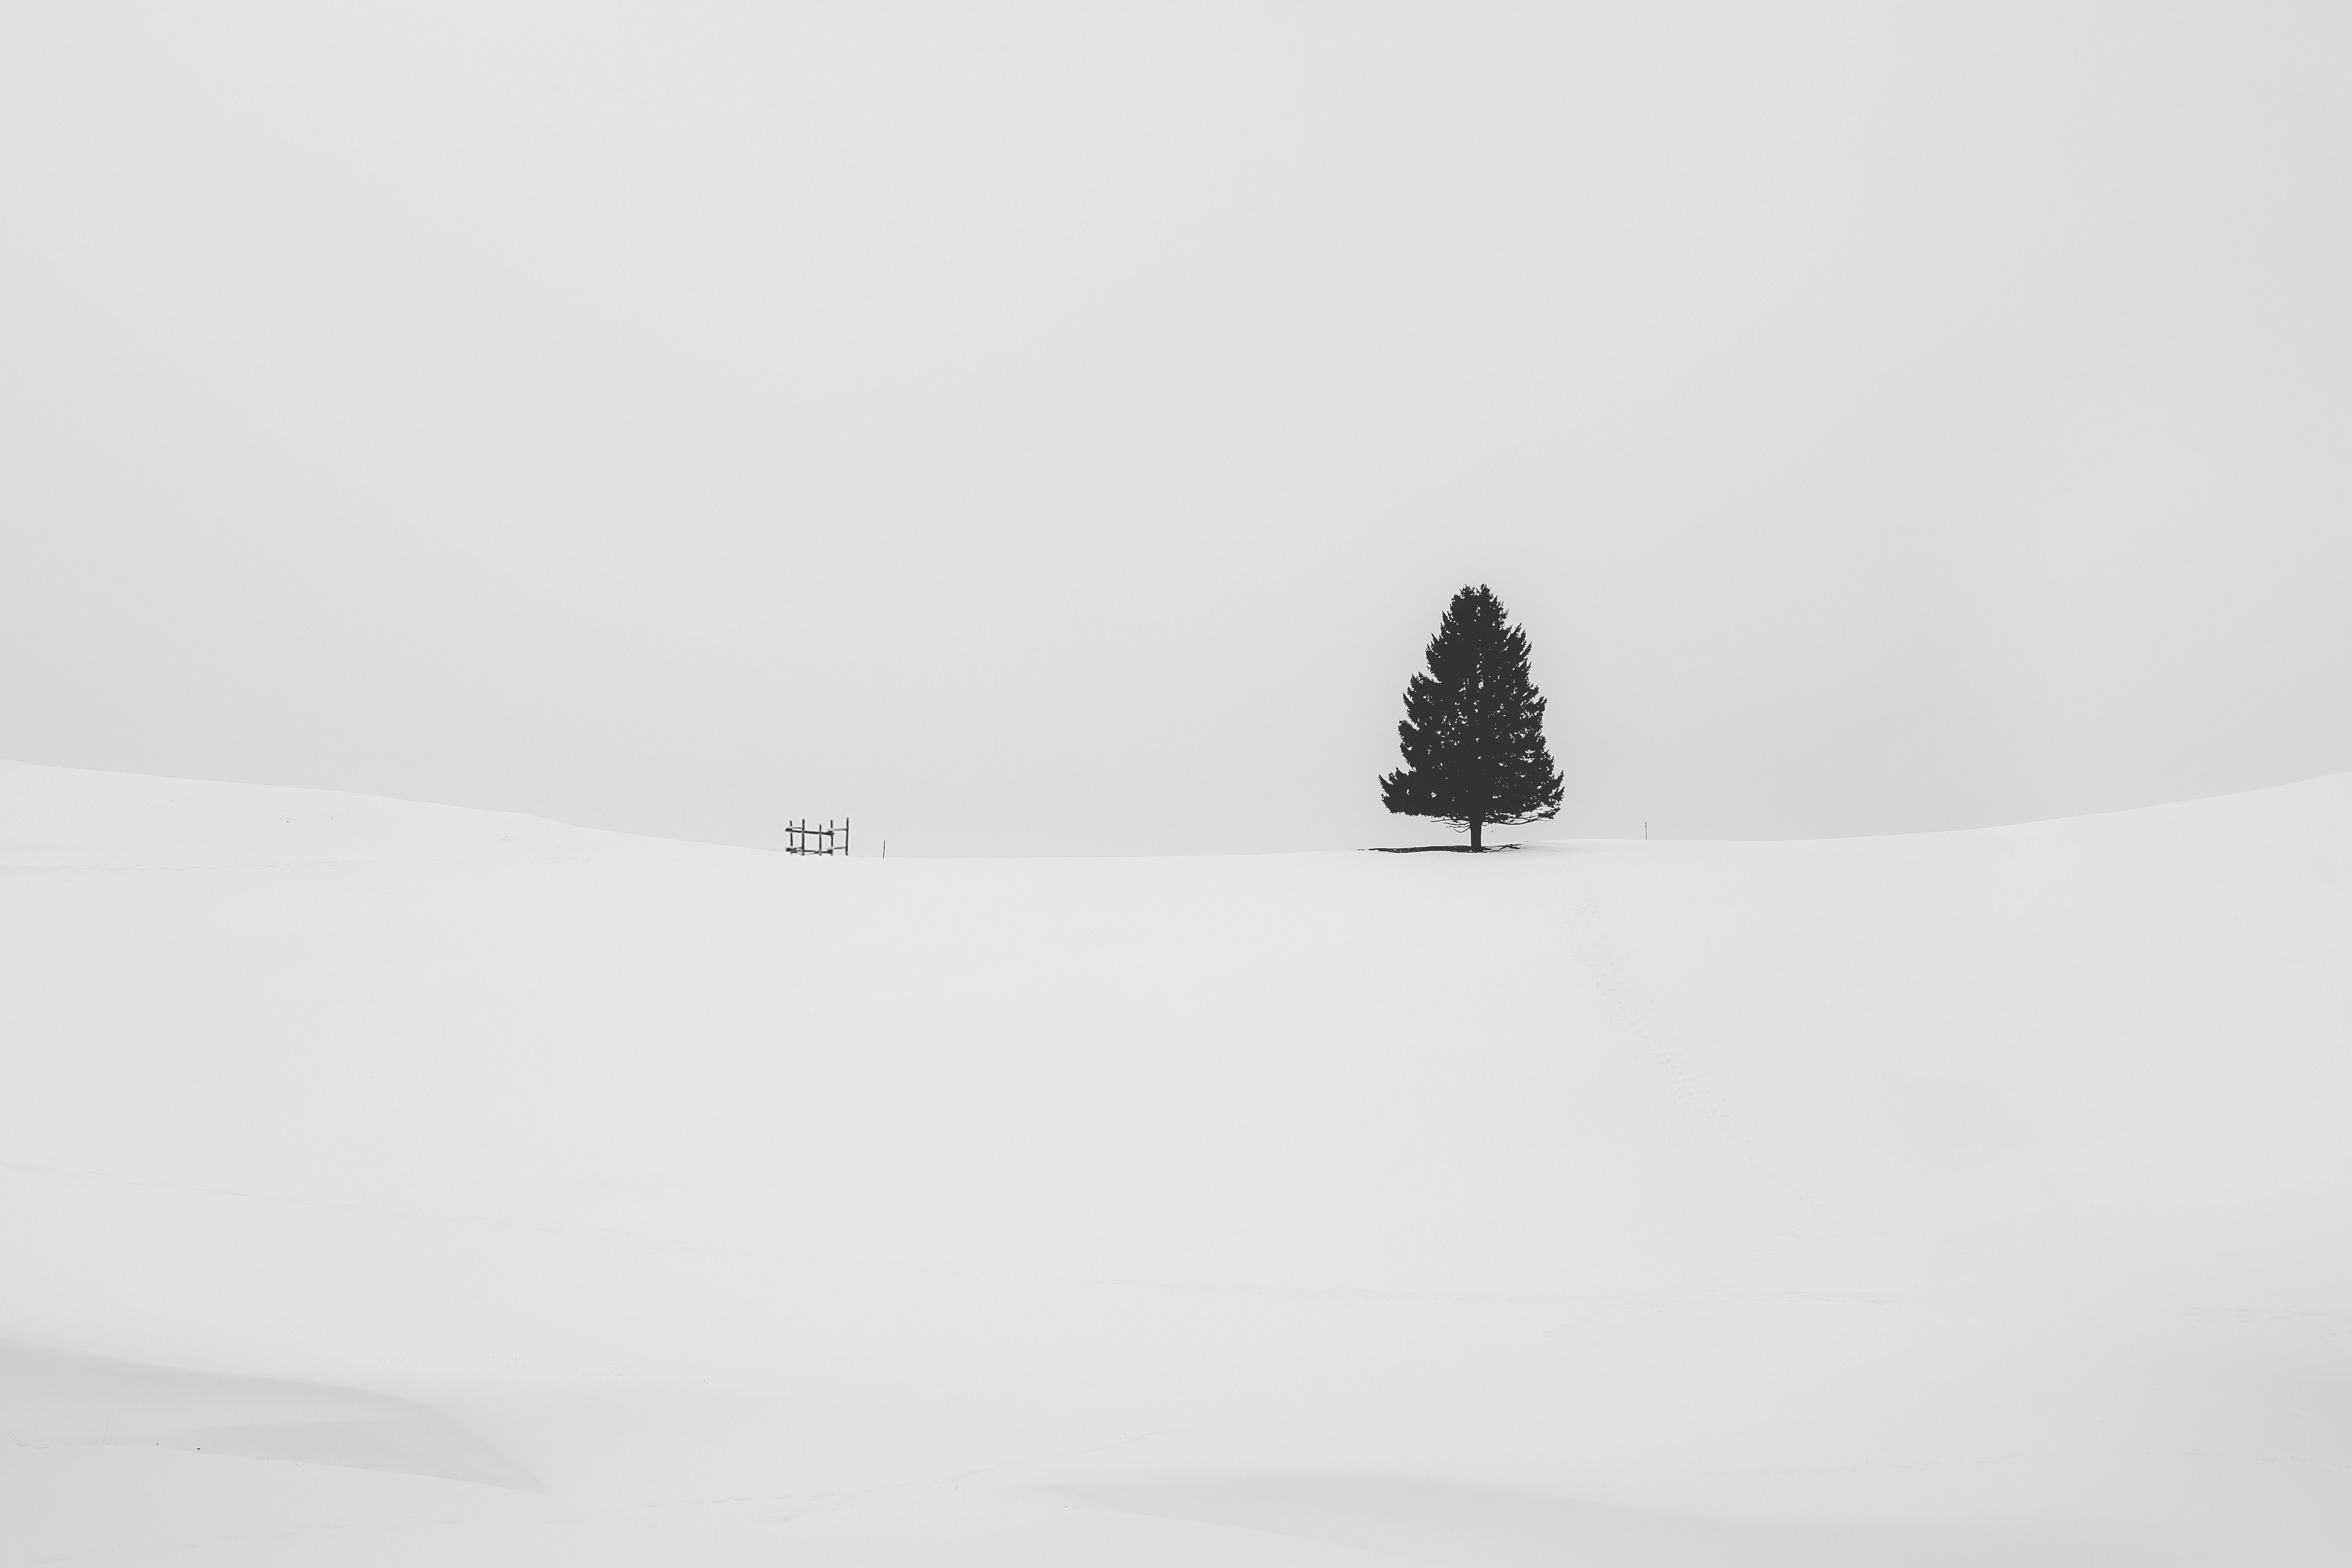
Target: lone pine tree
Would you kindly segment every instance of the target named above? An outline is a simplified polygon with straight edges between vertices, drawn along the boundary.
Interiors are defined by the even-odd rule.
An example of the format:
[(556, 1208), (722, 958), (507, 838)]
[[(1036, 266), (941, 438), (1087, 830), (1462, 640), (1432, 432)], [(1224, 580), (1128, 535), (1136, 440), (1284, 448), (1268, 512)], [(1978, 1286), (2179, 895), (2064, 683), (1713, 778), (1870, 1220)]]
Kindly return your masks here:
[(1383, 803), (1391, 813), (1440, 818), (1470, 831), (1472, 850), (1483, 850), (1483, 829), (1488, 826), (1512, 826), (1550, 818), (1559, 811), (1564, 787), (1541, 731), (1546, 704), (1528, 675), (1528, 643), (1524, 632), (1508, 625), (1504, 607), (1489, 587), (1465, 587), (1454, 596), (1426, 652), (1428, 673), (1413, 675), (1404, 695), (1407, 717), (1399, 726), (1404, 766), (1381, 778)]

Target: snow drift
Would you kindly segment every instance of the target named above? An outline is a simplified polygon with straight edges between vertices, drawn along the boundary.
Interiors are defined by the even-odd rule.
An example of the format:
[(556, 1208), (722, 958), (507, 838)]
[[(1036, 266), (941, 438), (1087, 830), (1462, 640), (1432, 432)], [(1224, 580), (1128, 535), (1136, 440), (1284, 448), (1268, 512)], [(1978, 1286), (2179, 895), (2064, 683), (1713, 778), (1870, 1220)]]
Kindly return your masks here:
[(7, 946), (0, 1208), (10, 1287), (0, 1300), (0, 1562), (589, 1563), (2336, 1563), (2352, 1545), (2352, 777), (2105, 817), (1920, 837), (1781, 844), (1549, 843), (1506, 855), (997, 862), (795, 860), (392, 801), (0, 766), (0, 929)]

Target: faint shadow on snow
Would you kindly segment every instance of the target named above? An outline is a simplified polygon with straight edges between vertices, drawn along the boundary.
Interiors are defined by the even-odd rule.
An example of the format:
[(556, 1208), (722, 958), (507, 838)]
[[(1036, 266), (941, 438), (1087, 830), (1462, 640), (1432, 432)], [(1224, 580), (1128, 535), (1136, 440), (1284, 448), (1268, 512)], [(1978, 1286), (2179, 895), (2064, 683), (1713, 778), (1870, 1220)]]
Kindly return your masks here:
[(1637, 1509), (1531, 1491), (1363, 1474), (1323, 1473), (1054, 1487), (1055, 1495), (1106, 1510), (1311, 1540), (1460, 1568), (1555, 1568), (1566, 1563), (1608, 1563), (1612, 1568), (2081, 1568), (2089, 1563), (2130, 1563), (2137, 1568), (2187, 1568), (2214, 1561), (2195, 1545), (2067, 1521), (1904, 1520), (1862, 1522), (1745, 1519)]
[(415, 1475), (525, 1490), (541, 1490), (539, 1482), (445, 1415), (425, 1405), (359, 1390), (275, 1379), (218, 1375), (0, 1342), (0, 1443), (29, 1447), (158, 1447)]

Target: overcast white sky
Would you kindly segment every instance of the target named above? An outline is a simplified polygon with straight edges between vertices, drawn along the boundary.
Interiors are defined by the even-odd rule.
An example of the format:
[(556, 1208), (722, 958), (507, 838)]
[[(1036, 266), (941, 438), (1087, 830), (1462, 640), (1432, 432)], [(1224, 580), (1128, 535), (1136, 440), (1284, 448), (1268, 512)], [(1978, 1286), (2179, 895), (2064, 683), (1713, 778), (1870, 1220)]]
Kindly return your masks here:
[(2320, 4), (1129, 5), (9, 5), (0, 35), (0, 755), (51, 763), (366, 790), (668, 835), (772, 845), (785, 816), (849, 814), (895, 854), (1260, 850), (1443, 838), (1377, 804), (1406, 679), (1452, 591), (1489, 582), (1529, 630), (1570, 794), (1555, 834), (1806, 837), (1957, 826), (2144, 804), (2352, 769), (2352, 7)]

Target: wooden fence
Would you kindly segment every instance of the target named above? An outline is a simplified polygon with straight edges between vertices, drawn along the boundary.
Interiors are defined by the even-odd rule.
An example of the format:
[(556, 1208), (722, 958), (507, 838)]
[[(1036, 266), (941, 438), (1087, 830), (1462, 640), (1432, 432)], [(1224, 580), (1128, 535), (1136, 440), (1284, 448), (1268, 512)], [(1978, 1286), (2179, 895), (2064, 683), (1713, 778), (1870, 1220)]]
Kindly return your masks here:
[(845, 817), (837, 826), (830, 820), (822, 826), (813, 826), (805, 819), (785, 826), (786, 842), (784, 853), (798, 855), (848, 855), (850, 851), (850, 821)]

